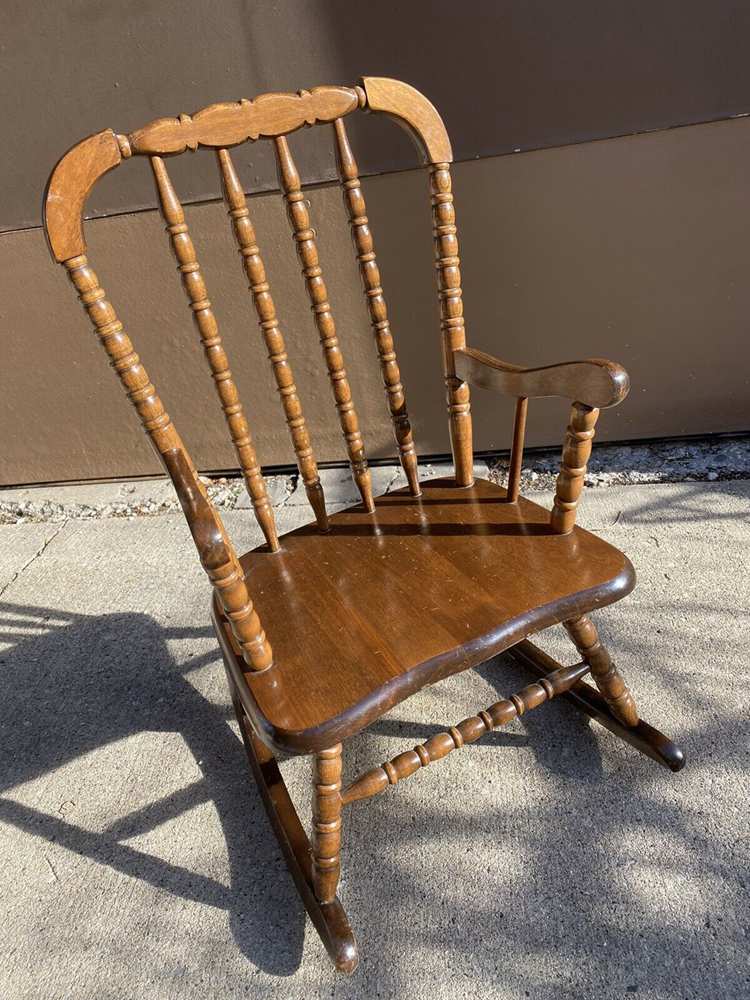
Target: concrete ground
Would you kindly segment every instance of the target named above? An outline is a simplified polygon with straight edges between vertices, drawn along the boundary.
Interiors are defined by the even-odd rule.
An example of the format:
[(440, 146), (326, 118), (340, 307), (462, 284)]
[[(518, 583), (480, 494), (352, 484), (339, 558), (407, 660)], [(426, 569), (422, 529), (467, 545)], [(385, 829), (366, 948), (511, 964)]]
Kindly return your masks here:
[[(164, 998), (489, 998), (601, 998), (635, 996), (665, 1000), (748, 997), (748, 611), (750, 607), (749, 480), (587, 489), (580, 521), (629, 553), (640, 576), (635, 594), (599, 615), (602, 631), (636, 693), (643, 716), (682, 744), (689, 760), (684, 772), (673, 776), (557, 701), (345, 814), (341, 895), (358, 936), (362, 963), (352, 979), (335, 974), (295, 893), (245, 765), (208, 619), (208, 590), (182, 517), (169, 511), (154, 516), (22, 521), (0, 527), (0, 584), (4, 646), (0, 656), (0, 912), (2, 920), (1, 1000)], [(503, 658), (417, 694), (348, 746), (347, 777), (479, 709), (529, 680)], [(296, 758), (281, 765), (304, 818), (308, 817), (309, 762)], [(227, 510), (226, 522), (241, 549), (259, 541), (249, 510)], [(305, 508), (280, 497), (276, 514), (284, 529), (309, 519)], [(556, 629), (541, 644), (568, 662), (575, 660)]]

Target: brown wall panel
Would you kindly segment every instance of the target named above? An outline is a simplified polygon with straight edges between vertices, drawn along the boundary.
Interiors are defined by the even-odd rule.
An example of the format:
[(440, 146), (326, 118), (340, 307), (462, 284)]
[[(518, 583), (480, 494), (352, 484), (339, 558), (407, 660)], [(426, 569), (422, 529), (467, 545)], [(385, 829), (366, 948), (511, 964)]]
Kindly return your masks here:
[[(746, 277), (750, 119), (737, 120), (458, 164), (455, 173), (469, 342), (514, 362), (539, 364), (588, 355), (607, 355), (627, 365), (635, 384), (629, 400), (600, 420), (601, 438), (617, 439), (741, 430), (750, 428), (749, 344), (750, 286)], [(38, 229), (0, 237), (0, 316), (3, 380), (0, 409), (4, 454), (2, 484), (140, 475), (159, 468), (60, 268), (52, 265)], [(153, 211), (89, 222), (86, 227), (91, 258), (200, 468), (232, 468), (235, 464), (159, 218)], [(365, 187), (419, 450), (423, 454), (447, 452), (426, 174), (416, 171), (369, 178)], [(221, 204), (193, 205), (187, 215), (264, 464), (290, 463), (293, 456)], [(383, 458), (395, 452), (338, 187), (310, 190), (322, 258), (370, 455)], [(251, 206), (320, 460), (343, 459), (344, 449), (280, 199), (276, 194), (253, 197)], [(510, 406), (479, 389), (473, 394), (477, 449), (508, 447)], [(555, 444), (561, 439), (567, 408), (558, 401), (540, 401), (530, 406), (530, 444)]]
[[(363, 7), (346, 0), (283, 0), (269, 4), (244, 0), (141, 0), (129, 3), (25, 0), (4, 0), (0, 76), (2, 135), (13, 138), (11, 151), (0, 159), (0, 230), (38, 225), (41, 192), (51, 167), (64, 150), (86, 134), (109, 127), (128, 132), (156, 116), (189, 112), (213, 102), (331, 82), (353, 83), (363, 74), (393, 76), (411, 81), (431, 98), (448, 122), (458, 159), (550, 146), (750, 112), (749, 5), (738, 0), (631, 0), (627, 3), (597, 0), (463, 0), (383, 0)], [(372, 119), (358, 131), (363, 141), (360, 166), (370, 172), (409, 167), (414, 162), (409, 143), (395, 127)], [(155, 204), (145, 170), (130, 170), (126, 178), (106, 178), (90, 207), (95, 214), (126, 211)], [(210, 156), (185, 157), (175, 169), (188, 199), (201, 200), (218, 190)], [(266, 144), (243, 146), (241, 158), (256, 192), (276, 184)], [(329, 145), (319, 137), (307, 142), (300, 163), (308, 180), (331, 178), (334, 165)]]

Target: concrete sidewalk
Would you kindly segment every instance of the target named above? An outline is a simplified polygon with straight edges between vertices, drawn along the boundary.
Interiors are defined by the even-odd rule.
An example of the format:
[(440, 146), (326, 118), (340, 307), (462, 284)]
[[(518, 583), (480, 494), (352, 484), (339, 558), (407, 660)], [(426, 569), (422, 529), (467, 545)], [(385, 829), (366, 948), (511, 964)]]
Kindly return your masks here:
[[(559, 702), (544, 708), (345, 815), (341, 895), (359, 939), (361, 963), (353, 978), (336, 976), (299, 902), (246, 769), (208, 619), (208, 587), (179, 514), (16, 523), (0, 527), (0, 584), (4, 645), (0, 657), (0, 909), (2, 925), (1, 1000), (123, 1000), (127, 998), (426, 998), (620, 998), (732, 1000), (748, 996), (748, 648), (750, 593), (750, 482), (738, 480), (586, 490), (580, 521), (629, 553), (640, 577), (633, 596), (599, 615), (603, 637), (610, 643), (647, 719), (683, 745), (689, 762), (679, 776), (666, 772)], [(527, 683), (528, 677), (502, 659), (421, 692), (350, 744), (344, 772), (350, 776)], [(308, 817), (309, 762), (295, 758), (282, 766), (303, 817)], [(224, 519), (241, 550), (260, 541), (249, 510), (228, 510)], [(280, 500), (276, 511), (282, 531), (309, 519), (305, 508)], [(569, 663), (570, 649), (555, 629), (540, 643)]]

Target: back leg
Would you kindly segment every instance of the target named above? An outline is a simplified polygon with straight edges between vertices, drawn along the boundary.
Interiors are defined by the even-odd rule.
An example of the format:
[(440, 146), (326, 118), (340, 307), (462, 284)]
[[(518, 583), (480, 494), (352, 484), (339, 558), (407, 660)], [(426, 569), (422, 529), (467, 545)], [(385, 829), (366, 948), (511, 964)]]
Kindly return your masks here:
[(597, 630), (591, 619), (585, 616), (564, 622), (564, 627), (585, 662), (589, 665), (593, 679), (614, 716), (629, 728), (638, 725), (639, 718), (634, 699), (631, 693), (599, 638)]

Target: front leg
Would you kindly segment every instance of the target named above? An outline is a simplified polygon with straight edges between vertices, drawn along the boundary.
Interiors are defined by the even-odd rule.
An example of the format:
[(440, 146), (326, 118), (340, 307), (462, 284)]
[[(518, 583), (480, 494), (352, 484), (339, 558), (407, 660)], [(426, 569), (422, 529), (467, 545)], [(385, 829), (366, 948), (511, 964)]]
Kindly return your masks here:
[(595, 625), (586, 615), (563, 623), (565, 628), (583, 659), (590, 667), (592, 677), (613, 714), (626, 726), (633, 727), (639, 723), (639, 717), (633, 697), (607, 651), (600, 641)]
[[(358, 960), (356, 943), (347, 915), (335, 894), (335, 882), (338, 878), (338, 845), (335, 850), (336, 864), (332, 895), (323, 902), (319, 896), (316, 856), (322, 855), (321, 842), (316, 828), (313, 839), (315, 846), (311, 846), (272, 752), (254, 733), (249, 719), (244, 710), (237, 687), (227, 665), (229, 689), (238, 720), (249, 763), (273, 829), (303, 903), (337, 969), (350, 974), (356, 967)], [(339, 773), (337, 781), (340, 789), (340, 747), (323, 753), (330, 754), (338, 750)], [(227, 647), (223, 647), (224, 656), (228, 656)]]
[(331, 748), (314, 754), (313, 781), (312, 877), (315, 895), (318, 901), (323, 904), (332, 902), (336, 897), (336, 891), (340, 873), (340, 852), (342, 800), (341, 795), (342, 745), (338, 744)]
[(560, 534), (570, 533), (574, 528), (578, 503), (583, 487), (587, 464), (589, 460), (599, 409), (575, 401), (572, 407), (570, 419), (563, 446), (561, 463), (550, 521), (553, 530)]

